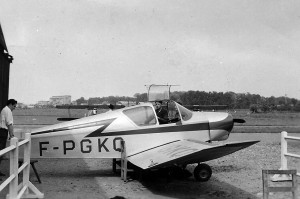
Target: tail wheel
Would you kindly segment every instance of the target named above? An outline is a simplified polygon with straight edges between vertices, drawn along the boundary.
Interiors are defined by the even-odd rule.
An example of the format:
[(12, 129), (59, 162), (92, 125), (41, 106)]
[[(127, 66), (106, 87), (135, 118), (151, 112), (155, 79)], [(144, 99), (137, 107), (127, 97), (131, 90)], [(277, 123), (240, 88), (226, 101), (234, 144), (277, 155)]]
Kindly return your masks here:
[(198, 164), (194, 170), (194, 176), (196, 180), (201, 182), (205, 182), (209, 180), (212, 174), (212, 170), (210, 166), (206, 164)]

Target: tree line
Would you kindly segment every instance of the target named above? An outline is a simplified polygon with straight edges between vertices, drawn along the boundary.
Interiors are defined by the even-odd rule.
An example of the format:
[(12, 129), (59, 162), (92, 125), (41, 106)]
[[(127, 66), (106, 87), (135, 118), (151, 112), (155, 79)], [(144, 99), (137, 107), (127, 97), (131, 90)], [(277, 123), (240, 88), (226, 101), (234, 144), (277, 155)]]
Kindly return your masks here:
[[(185, 105), (204, 105), (208, 106), (213, 105), (226, 105), (230, 109), (249, 109), (253, 112), (279, 110), (293, 110), (300, 111), (300, 101), (294, 98), (290, 98), (285, 96), (277, 97), (272, 96), (270, 97), (265, 97), (258, 94), (243, 93), (225, 92), (216, 92), (194, 91), (174, 91), (176, 92), (171, 92), (170, 97), (173, 100), (181, 103)], [(86, 104), (90, 105), (108, 103), (115, 104), (120, 101), (134, 101), (138, 104), (140, 102), (147, 102), (147, 93), (136, 93), (133, 97), (119, 96), (97, 97), (86, 99), (82, 97), (76, 100), (77, 104)]]

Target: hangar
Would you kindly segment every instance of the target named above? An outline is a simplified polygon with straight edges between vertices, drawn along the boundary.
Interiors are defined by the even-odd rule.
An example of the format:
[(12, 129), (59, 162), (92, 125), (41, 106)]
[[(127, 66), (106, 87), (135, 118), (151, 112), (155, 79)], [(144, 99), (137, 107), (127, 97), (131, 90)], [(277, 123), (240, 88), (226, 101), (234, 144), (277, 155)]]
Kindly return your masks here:
[(9, 79), (10, 63), (12, 63), (13, 57), (10, 55), (9, 55), (4, 36), (1, 25), (0, 23), (0, 109), (1, 107), (0, 111), (5, 106), (8, 99), (9, 89)]

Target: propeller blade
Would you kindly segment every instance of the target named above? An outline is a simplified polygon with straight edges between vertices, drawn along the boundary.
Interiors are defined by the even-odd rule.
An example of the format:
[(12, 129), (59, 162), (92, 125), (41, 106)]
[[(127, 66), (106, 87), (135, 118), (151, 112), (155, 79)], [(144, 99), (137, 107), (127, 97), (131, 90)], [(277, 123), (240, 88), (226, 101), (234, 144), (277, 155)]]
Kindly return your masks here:
[(80, 119), (78, 118), (57, 118), (58, 121), (69, 121), (77, 119)]
[(243, 119), (233, 119), (233, 122), (236, 123), (244, 123), (247, 122)]

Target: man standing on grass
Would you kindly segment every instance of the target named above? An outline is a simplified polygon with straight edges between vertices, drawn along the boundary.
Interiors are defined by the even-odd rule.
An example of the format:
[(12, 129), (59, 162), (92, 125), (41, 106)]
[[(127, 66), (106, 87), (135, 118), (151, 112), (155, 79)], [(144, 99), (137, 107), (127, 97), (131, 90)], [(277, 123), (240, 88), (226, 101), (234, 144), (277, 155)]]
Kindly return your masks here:
[[(7, 106), (4, 107), (1, 112), (0, 131), (0, 150), (6, 148), (6, 144), (8, 136), (8, 133), (10, 139), (15, 136), (14, 135), (13, 122), (13, 118), (12, 111), (16, 108), (17, 104), (17, 101), (13, 99), (9, 99), (7, 102)], [(0, 176), (5, 176), (5, 174), (3, 174), (0, 170)], [(1, 164), (2, 157), (0, 158), (0, 162)]]

